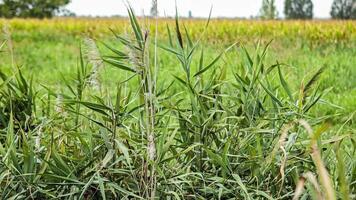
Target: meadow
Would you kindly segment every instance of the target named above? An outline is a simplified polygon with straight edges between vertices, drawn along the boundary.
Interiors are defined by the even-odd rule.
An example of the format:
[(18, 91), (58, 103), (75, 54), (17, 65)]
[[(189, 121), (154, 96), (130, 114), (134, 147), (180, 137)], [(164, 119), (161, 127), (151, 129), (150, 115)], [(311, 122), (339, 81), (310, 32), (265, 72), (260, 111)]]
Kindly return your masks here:
[(2, 34), (0, 60), (0, 109), (0, 191), (2, 199), (231, 199), (356, 199), (355, 111), (356, 113), (356, 21), (258, 21), (223, 19), (202, 20), (137, 18), (131, 13), (130, 18), (106, 19), (62, 18), (47, 20), (17, 19), (1, 21)]

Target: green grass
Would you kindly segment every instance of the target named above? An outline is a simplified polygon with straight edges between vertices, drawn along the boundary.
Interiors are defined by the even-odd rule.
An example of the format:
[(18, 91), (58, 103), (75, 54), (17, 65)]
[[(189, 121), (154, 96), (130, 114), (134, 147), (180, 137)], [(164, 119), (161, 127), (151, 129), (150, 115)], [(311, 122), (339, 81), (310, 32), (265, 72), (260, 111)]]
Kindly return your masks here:
[[(299, 43), (289, 42), (281, 40), (275, 40), (271, 45), (265, 63), (272, 64), (277, 61), (290, 65), (285, 71), (288, 79), (292, 82), (300, 82), (305, 76), (314, 71), (319, 67), (323, 66), (327, 67), (326, 71), (323, 75), (322, 86), (324, 89), (329, 88), (333, 89), (324, 97), (327, 101), (340, 107), (336, 110), (334, 106), (322, 106), (318, 112), (319, 116), (341, 113), (345, 116), (356, 111), (356, 103), (355, 99), (356, 87), (355, 69), (356, 59), (354, 56), (356, 52), (354, 41), (347, 45), (336, 45), (333, 43), (326, 43), (319, 46), (313, 47)], [(25, 73), (34, 75), (34, 80), (40, 83), (45, 83), (52, 86), (61, 85), (61, 74), (67, 75), (71, 74), (73, 69), (77, 66), (80, 45), (83, 37), (67, 34), (59, 34), (54, 36), (49, 33), (44, 32), (39, 34), (32, 32), (14, 32), (12, 36), (15, 50), (16, 64), (23, 67)], [(176, 64), (166, 52), (160, 50), (160, 61), (161, 69), (160, 73), (167, 75), (162, 78), (170, 80), (177, 69)], [(240, 62), (238, 58), (242, 55), (233, 51), (228, 53), (224, 60), (228, 63), (230, 69), (235, 66)], [(105, 84), (110, 84), (120, 73), (107, 67), (102, 76)], [(211, 58), (217, 54), (216, 49), (222, 50), (227, 45), (213, 45), (206, 41), (206, 57)], [(1, 68), (9, 69), (11, 65), (11, 58), (5, 56), (0, 62)], [(113, 35), (108, 35), (99, 39), (100, 42), (111, 43), (118, 43), (113, 40)], [(252, 49), (256, 41), (243, 42), (248, 48)], [(104, 52), (108, 52), (102, 47), (99, 43), (100, 49)]]
[[(311, 45), (307, 42), (276, 39), (268, 47), (266, 38), (260, 38), (262, 42), (254, 41), (239, 43), (233, 46), (224, 42), (218, 44), (205, 40), (190, 45), (189, 36), (185, 34), (182, 24), (170, 26), (173, 40), (171, 45), (167, 38), (158, 39), (158, 47), (154, 43), (155, 35), (152, 31), (148, 41), (132, 15), (132, 34), (128, 36), (128, 43), (111, 35), (101, 36), (98, 42), (100, 56), (91, 40), (65, 33), (51, 34), (45, 31), (14, 31), (4, 47), (0, 61), (1, 77), (0, 122), (0, 193), (2, 199), (48, 199), (52, 198), (77, 199), (254, 199), (354, 199), (356, 194), (355, 132), (356, 90), (356, 55), (355, 40), (343, 45), (328, 42)], [(11, 57), (10, 41), (13, 45), (14, 68)], [(91, 84), (99, 76), (100, 85)], [(101, 41), (113, 47), (114, 51), (104, 46)]]

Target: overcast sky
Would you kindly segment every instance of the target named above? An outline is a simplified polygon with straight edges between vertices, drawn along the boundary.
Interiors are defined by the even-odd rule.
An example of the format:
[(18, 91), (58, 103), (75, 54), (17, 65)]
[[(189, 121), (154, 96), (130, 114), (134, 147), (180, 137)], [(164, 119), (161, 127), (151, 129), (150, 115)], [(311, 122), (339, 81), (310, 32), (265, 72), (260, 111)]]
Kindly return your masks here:
[[(213, 10), (212, 17), (249, 17), (258, 15), (262, 0), (162, 0), (158, 0), (158, 5), (159, 13), (162, 17), (163, 15), (172, 16), (175, 12), (175, 1), (176, 1), (180, 15), (187, 16), (190, 10), (195, 17), (207, 17), (211, 6), (213, 6)], [(71, 3), (66, 7), (78, 15), (104, 16), (121, 15), (126, 15), (126, 10), (125, 3), (127, 0), (71, 0)], [(319, 18), (328, 18), (331, 6), (333, 0), (313, 0), (314, 6), (314, 17)], [(128, 0), (134, 9), (138, 15), (143, 15), (141, 14), (149, 15), (152, 0)], [(283, 17), (283, 6), (284, 0), (275, 0), (280, 17)]]

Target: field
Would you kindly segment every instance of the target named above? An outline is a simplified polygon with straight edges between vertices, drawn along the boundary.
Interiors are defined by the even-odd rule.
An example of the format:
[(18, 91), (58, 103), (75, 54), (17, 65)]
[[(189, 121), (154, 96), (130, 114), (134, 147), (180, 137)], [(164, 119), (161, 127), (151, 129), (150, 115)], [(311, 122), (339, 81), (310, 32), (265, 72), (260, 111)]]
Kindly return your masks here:
[(212, 19), (207, 26), (207, 20), (191, 20), (157, 19), (137, 19), (132, 15), (130, 19), (81, 19), (61, 18), (49, 20), (1, 20), (3, 46), (0, 55), (0, 109), (0, 191), (1, 199), (161, 199), (356, 199), (356, 125), (356, 21), (255, 21)]

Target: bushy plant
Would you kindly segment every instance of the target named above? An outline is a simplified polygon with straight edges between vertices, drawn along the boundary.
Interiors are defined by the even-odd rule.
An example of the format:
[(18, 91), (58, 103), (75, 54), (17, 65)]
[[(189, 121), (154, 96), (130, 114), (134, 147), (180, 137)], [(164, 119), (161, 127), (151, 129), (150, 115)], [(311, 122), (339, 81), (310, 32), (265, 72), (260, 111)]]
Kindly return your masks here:
[[(264, 44), (258, 42), (253, 52), (240, 43), (235, 43), (220, 51), (212, 59), (205, 56), (206, 48), (201, 40), (207, 32), (208, 21), (198, 40), (194, 40), (185, 26), (176, 17), (174, 28), (167, 26), (168, 42), (161, 43), (156, 32), (150, 32), (142, 28), (133, 11), (128, 9), (132, 32), (122, 36), (113, 31), (116, 42), (101, 45), (111, 52), (101, 56), (93, 39), (87, 38), (81, 50), (77, 70), (73, 70), (72, 77), (63, 77), (63, 88), (53, 88), (42, 85), (43, 91), (35, 97), (41, 102), (42, 112), (38, 113), (34, 103), (29, 104), (38, 122), (30, 129), (16, 128), (18, 110), (9, 112), (6, 124), (1, 127), (0, 142), (0, 155), (2, 159), (0, 166), (1, 199), (48, 199), (52, 198), (71, 199), (264, 199), (286, 199), (297, 198), (333, 199), (337, 198), (351, 199), (355, 161), (351, 158), (354, 154), (354, 139), (349, 135), (339, 135), (323, 141), (321, 136), (328, 133), (328, 124), (308, 112), (319, 103), (325, 93), (317, 84), (325, 68), (319, 68), (311, 73), (296, 87), (292, 87), (284, 75), (290, 66), (278, 62), (269, 66), (265, 61), (270, 43)], [(116, 68), (123, 74), (118, 79), (116, 88), (100, 85), (99, 73), (108, 65)], [(172, 82), (162, 82), (161, 77), (171, 75), (159, 73), (165, 66), (159, 61), (162, 54), (170, 54), (180, 72), (172, 75)], [(239, 53), (239, 66), (230, 66), (226, 61), (227, 53), (232, 51)], [(13, 85), (8, 81), (3, 81), (2, 88), (6, 91)]]

